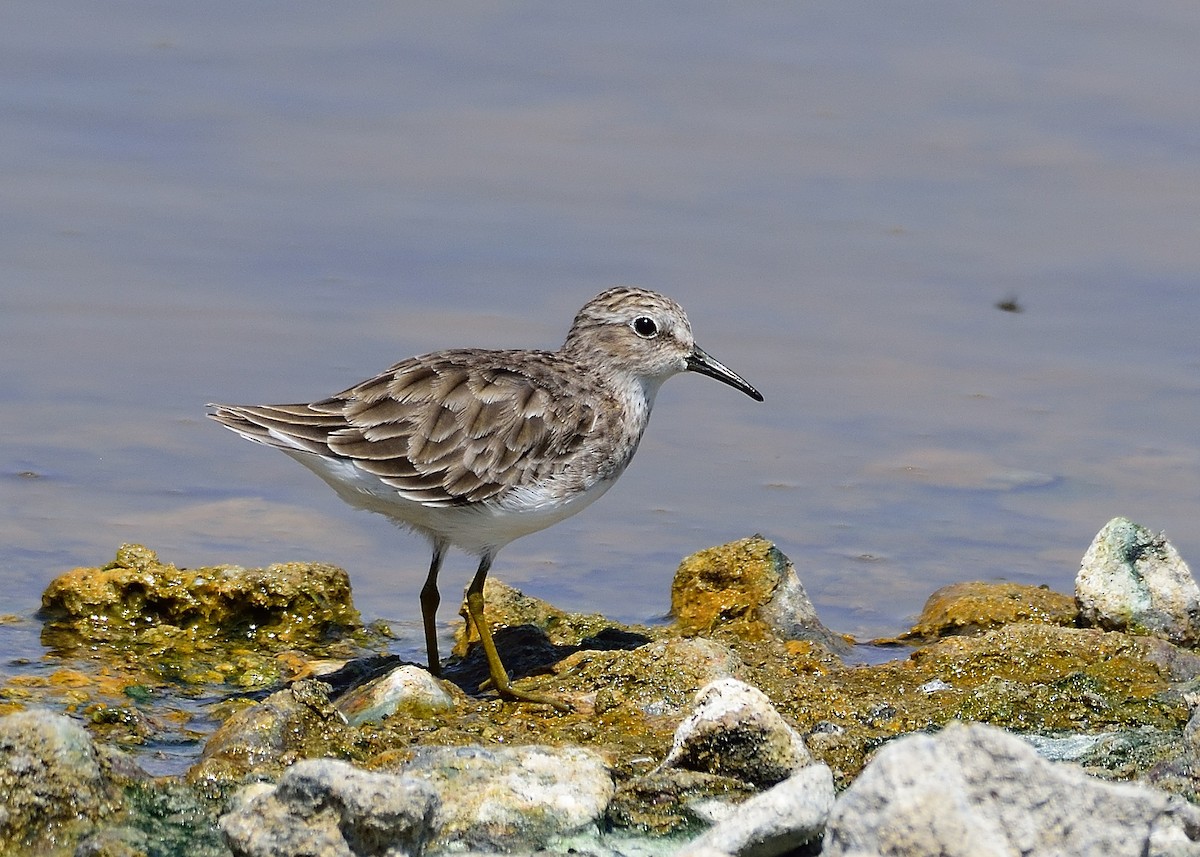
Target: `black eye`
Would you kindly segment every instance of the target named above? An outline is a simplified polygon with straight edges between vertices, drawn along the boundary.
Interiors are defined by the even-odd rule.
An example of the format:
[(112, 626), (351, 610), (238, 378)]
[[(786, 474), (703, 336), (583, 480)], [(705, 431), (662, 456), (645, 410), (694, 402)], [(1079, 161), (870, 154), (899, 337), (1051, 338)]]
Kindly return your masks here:
[(656, 323), (653, 319), (643, 316), (635, 319), (632, 324), (633, 329), (638, 336), (649, 339), (657, 336), (659, 331)]

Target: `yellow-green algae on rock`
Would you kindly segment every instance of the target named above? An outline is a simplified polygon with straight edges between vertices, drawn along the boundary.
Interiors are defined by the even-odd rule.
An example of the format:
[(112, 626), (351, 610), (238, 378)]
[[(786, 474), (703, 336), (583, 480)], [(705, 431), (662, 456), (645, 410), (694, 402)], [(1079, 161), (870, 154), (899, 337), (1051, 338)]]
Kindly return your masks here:
[[(830, 765), (843, 785), (852, 780), (876, 746), (907, 732), (938, 728), (956, 719), (974, 719), (1018, 730), (1058, 730), (1092, 734), (1130, 727), (1177, 733), (1190, 712), (1177, 688), (1199, 672), (1200, 659), (1190, 652), (1152, 638), (1028, 621), (1063, 614), (1036, 606), (1045, 591), (995, 590), (996, 599), (979, 598), (980, 588), (965, 588), (965, 605), (948, 596), (938, 614), (972, 617), (948, 622), (958, 633), (916, 649), (906, 659), (870, 666), (848, 665), (818, 642), (786, 638), (759, 617), (759, 600), (771, 597), (779, 563), (768, 560), (776, 547), (757, 537), (703, 553), (705, 579), (717, 582), (710, 601), (698, 607), (677, 596), (675, 624), (628, 629), (597, 615), (567, 613), (489, 580), (487, 616), (490, 622), (539, 633), (559, 659), (513, 678), (520, 688), (565, 699), (574, 707), (570, 712), (501, 701), (488, 694), (460, 698), (454, 710), (391, 717), (357, 727), (345, 726), (329, 703), (322, 684), (301, 682), (229, 719), (191, 772), (191, 781), (217, 794), (249, 774), (268, 775), (294, 759), (326, 755), (348, 758), (368, 768), (387, 768), (422, 745), (576, 743), (598, 749), (609, 761), (621, 793), (636, 804), (652, 782), (644, 779), (663, 759), (696, 691), (716, 677), (733, 676), (759, 687), (803, 737), (816, 759)], [(171, 636), (151, 638), (166, 647), (158, 660), (175, 664), (205, 660), (186, 622)], [(676, 824), (672, 812), (659, 817), (626, 804), (611, 823), (649, 829)], [(136, 579), (139, 567), (169, 577), (149, 552), (133, 551), (108, 571)], [(237, 650), (270, 656), (272, 644), (304, 639), (290, 630), (249, 644), (245, 627), (235, 635)], [(692, 795), (737, 792), (739, 785), (699, 779), (670, 785)], [(453, 672), (460, 665), (452, 658), (446, 670), (472, 694), (477, 687)], [(680, 566), (694, 581), (695, 557)], [(121, 654), (106, 643), (98, 651)], [(463, 638), (459, 649), (476, 654)], [(140, 597), (136, 585), (123, 590)], [(113, 620), (100, 625), (109, 634)]]
[(1051, 590), (1045, 586), (1033, 586), (1009, 582), (964, 581), (944, 586), (929, 596), (916, 623), (907, 633), (896, 639), (875, 641), (881, 643), (900, 641), (933, 640), (948, 636), (971, 634), (1018, 622), (1032, 622), (1070, 627), (1075, 625), (1078, 613), (1074, 598)]
[(846, 667), (821, 675), (798, 674), (784, 679), (777, 669), (756, 670), (751, 678), (803, 732), (814, 756), (831, 766), (843, 784), (856, 776), (872, 749), (904, 733), (938, 728), (956, 720), (973, 720), (1019, 731), (1100, 732), (1116, 728), (1178, 729), (1189, 719), (1188, 705), (1166, 693), (1174, 685), (1195, 675), (1198, 658), (1159, 640), (1089, 629), (1077, 629), (1020, 622), (975, 635), (950, 637), (918, 650), (907, 659), (877, 665)]
[(69, 656), (85, 654), (94, 659), (107, 651), (115, 653), (111, 663), (133, 665), (158, 677), (190, 683), (232, 682), (244, 687), (261, 687), (280, 680), (275, 655), (285, 650), (299, 648), (320, 651), (362, 626), (351, 599), (349, 577), (343, 569), (320, 563), (283, 563), (256, 570), (227, 565), (186, 570), (160, 561), (153, 550), (129, 543), (119, 549), (113, 562), (98, 568), (77, 568), (54, 579), (43, 593), (43, 643), (54, 652)]

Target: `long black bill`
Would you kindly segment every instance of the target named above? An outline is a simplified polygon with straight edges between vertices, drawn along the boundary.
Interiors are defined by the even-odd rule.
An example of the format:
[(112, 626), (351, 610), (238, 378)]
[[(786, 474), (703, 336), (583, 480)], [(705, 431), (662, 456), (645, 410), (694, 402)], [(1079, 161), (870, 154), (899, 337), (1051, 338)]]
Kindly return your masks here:
[(736, 388), (757, 401), (764, 401), (761, 393), (744, 379), (707, 353), (698, 346), (694, 346), (693, 352), (687, 359), (687, 369), (714, 378)]

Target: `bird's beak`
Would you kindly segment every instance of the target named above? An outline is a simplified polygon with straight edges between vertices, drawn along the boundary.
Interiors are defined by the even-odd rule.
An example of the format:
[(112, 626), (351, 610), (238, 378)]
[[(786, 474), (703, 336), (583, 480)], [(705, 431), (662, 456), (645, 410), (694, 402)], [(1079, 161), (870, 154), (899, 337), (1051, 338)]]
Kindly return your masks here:
[(744, 379), (707, 353), (698, 346), (694, 346), (693, 352), (687, 359), (687, 369), (719, 380), (741, 391), (757, 401), (764, 401), (761, 393)]

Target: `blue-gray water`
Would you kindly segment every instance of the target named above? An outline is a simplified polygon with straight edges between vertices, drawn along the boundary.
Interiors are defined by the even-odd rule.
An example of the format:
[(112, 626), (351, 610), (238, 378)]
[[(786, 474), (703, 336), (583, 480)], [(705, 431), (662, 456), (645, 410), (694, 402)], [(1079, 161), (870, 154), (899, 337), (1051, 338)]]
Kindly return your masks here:
[[(29, 615), (51, 577), (73, 565), (105, 563), (122, 541), (142, 541), (181, 566), (320, 558), (348, 568), (364, 615), (412, 624), (428, 549), (382, 519), (353, 511), (287, 457), (244, 442), (203, 418), (205, 402), (301, 401), (334, 392), (410, 354), (453, 345), (557, 347), (577, 307), (605, 286), (633, 282), (670, 293), (689, 309), (699, 342), (765, 392), (763, 405), (699, 376), (668, 382), (637, 460), (613, 492), (578, 517), (507, 547), (493, 573), (563, 607), (646, 621), (666, 611), (672, 569), (687, 552), (760, 531), (791, 557), (828, 624), (863, 637), (900, 632), (932, 589), (955, 580), (1005, 578), (1070, 591), (1079, 558), (1097, 529), (1118, 513), (1165, 532), (1197, 563), (1200, 256), (1200, 6), (1189, 2), (702, 4), (91, 3), (54, 0), (0, 11), (0, 561), (1, 613)], [(4, 652), (37, 658), (36, 622), (0, 625)], [(473, 560), (453, 553), (443, 574), (445, 592), (465, 585)], [(1024, 313), (995, 308), (1014, 297)]]

